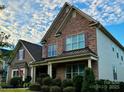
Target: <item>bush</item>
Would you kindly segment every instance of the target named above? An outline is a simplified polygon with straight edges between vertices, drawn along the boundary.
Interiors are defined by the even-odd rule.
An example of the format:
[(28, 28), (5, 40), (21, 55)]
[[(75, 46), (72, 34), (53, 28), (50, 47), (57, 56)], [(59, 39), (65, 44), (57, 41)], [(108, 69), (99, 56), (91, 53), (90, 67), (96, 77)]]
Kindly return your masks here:
[(25, 79), (25, 83), (29, 83), (31, 80), (31, 76), (27, 76)]
[(50, 88), (50, 92), (61, 92), (61, 88), (58, 86), (51, 86)]
[(84, 76), (82, 86), (82, 91), (95, 91), (95, 89), (91, 87), (94, 85), (95, 81), (95, 76), (93, 71), (92, 68), (86, 68), (84, 74)]
[(120, 82), (119, 86), (120, 88), (120, 92), (124, 92), (124, 82)]
[(73, 86), (73, 81), (70, 79), (65, 79), (67, 80), (63, 80), (62, 85), (63, 88), (70, 86)]
[(77, 92), (81, 92), (82, 84), (83, 80), (83, 76), (77, 76), (73, 78), (74, 85), (75, 87), (75, 91)]
[(24, 83), (23, 86), (25, 88), (31, 86), (31, 83), (29, 81), (28, 83)]
[(42, 78), (41, 77), (37, 77), (36, 79), (36, 83), (40, 84), (41, 86), (42, 84)]
[(39, 76), (39, 77), (36, 78), (36, 82), (40, 84), (40, 85), (44, 85), (43, 84), (42, 82), (43, 78), (49, 77), (49, 75), (45, 73), (41, 73)]
[(10, 80), (10, 85), (12, 85), (14, 87), (20, 87), (22, 84), (22, 78), (20, 77), (15, 77)]
[(61, 80), (59, 79), (53, 79), (52, 81), (52, 85), (55, 86), (61, 86)]
[(41, 91), (44, 92), (49, 92), (50, 90), (49, 86), (45, 85), (44, 84), (41, 88)]
[(29, 86), (29, 89), (32, 91), (41, 91), (41, 86), (38, 84), (33, 84)]
[(43, 77), (42, 84), (45, 85), (49, 85), (47, 86), (51, 85), (52, 81), (53, 80), (49, 77), (45, 77), (44, 79)]
[(65, 88), (64, 87), (63, 92), (75, 92), (75, 88), (71, 86), (69, 86)]
[(8, 88), (6, 87), (11, 86), (5, 82), (1, 82), (0, 85), (0, 87), (4, 88)]

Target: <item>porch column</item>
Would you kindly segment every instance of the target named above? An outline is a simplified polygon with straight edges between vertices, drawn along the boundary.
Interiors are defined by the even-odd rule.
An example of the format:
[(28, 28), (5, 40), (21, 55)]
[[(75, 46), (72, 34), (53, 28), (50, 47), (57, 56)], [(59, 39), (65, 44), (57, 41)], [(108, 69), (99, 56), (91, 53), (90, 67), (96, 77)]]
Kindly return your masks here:
[(88, 67), (91, 68), (92, 68), (91, 61), (91, 59), (88, 59)]
[(32, 78), (31, 82), (34, 83), (35, 83), (36, 71), (36, 67), (31, 67), (31, 78)]
[(51, 78), (52, 76), (52, 64), (50, 64), (52, 63), (48, 64), (48, 74)]

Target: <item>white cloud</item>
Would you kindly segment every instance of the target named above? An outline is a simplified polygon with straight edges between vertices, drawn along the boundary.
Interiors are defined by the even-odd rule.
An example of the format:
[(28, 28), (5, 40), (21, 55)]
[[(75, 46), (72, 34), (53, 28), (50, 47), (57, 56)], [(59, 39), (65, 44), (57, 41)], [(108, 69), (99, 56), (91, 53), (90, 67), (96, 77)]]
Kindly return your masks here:
[[(123, 22), (124, 22), (124, 1), (122, 0), (5, 0), (6, 2), (5, 4), (4, 0), (3, 1), (3, 3), (7, 6), (5, 10), (1, 11), (0, 12), (0, 31), (5, 31), (5, 32), (10, 34), (11, 35), (11, 39), (8, 41), (16, 44), (18, 40), (18, 39), (22, 39), (29, 40), (29, 41), (37, 43), (40, 42), (40, 41), (44, 34), (47, 30), (57, 14), (62, 6), (65, 2), (68, 2), (75, 5), (76, 6), (99, 21), (105, 25), (116, 24)], [(82, 4), (86, 4), (88, 6), (82, 8), (79, 6)], [(81, 3), (79, 4), (76, 3)]]

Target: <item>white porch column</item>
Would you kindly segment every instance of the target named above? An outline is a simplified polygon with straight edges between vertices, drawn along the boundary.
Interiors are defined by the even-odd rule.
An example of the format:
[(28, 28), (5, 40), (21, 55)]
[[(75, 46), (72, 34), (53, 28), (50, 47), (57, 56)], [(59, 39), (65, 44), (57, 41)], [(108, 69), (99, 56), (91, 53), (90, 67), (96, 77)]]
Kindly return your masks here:
[(48, 74), (51, 78), (52, 76), (52, 64), (50, 64), (52, 63), (48, 64)]
[(88, 59), (88, 67), (91, 68), (92, 68), (91, 59)]
[(36, 71), (36, 67), (32, 66), (31, 69), (31, 78), (32, 78), (31, 82), (34, 83), (35, 83)]

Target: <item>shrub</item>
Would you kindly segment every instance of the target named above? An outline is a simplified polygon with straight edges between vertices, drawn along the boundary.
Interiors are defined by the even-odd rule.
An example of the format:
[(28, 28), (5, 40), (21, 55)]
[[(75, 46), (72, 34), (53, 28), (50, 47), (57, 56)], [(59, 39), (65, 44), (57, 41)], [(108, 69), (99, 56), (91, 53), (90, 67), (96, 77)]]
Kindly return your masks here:
[(120, 88), (120, 92), (124, 92), (124, 82), (120, 82), (119, 86)]
[(63, 92), (75, 92), (75, 88), (71, 86), (69, 86), (65, 88), (64, 87)]
[(42, 84), (45, 85), (49, 85), (47, 86), (51, 85), (52, 81), (53, 80), (49, 77), (45, 77), (44, 79), (43, 77)]
[(82, 86), (82, 91), (95, 91), (95, 89), (91, 87), (93, 86), (95, 82), (95, 78), (94, 73), (92, 69), (93, 68), (86, 68), (84, 74), (84, 76)]
[(22, 85), (22, 78), (20, 77), (15, 77), (10, 80), (10, 85), (12, 85), (14, 87), (18, 87)]
[[(110, 89), (109, 86), (113, 86), (113, 84), (115, 84), (115, 82), (114, 81), (113, 82), (108, 80), (103, 80), (102, 78), (101, 80), (96, 80), (96, 81), (95, 83), (97, 86), (100, 86), (98, 88), (97, 87), (95, 88), (96, 89), (96, 91), (100, 91), (100, 92), (106, 92), (106, 91), (116, 91), (114, 89)], [(96, 88), (97, 88), (97, 89)]]
[(44, 84), (41, 88), (41, 91), (44, 92), (49, 92), (50, 90), (49, 86), (45, 85)]
[(1, 82), (0, 85), (0, 87), (5, 88), (6, 88), (10, 85), (4, 82)]
[(58, 86), (51, 86), (50, 88), (50, 92), (61, 92), (61, 88)]
[(24, 87), (26, 88), (27, 87), (31, 86), (31, 83), (29, 81), (28, 83), (24, 83), (23, 86)]
[(70, 79), (65, 79), (67, 80), (63, 80), (62, 85), (63, 88), (70, 86), (73, 86), (73, 81)]
[(25, 79), (25, 83), (29, 83), (31, 80), (31, 76), (27, 76)]
[(43, 85), (43, 81), (42, 83), (43, 78), (49, 77), (49, 75), (45, 73), (41, 73), (39, 76), (39, 77), (36, 78), (36, 82), (40, 84), (41, 85)]
[(53, 79), (52, 81), (52, 85), (55, 86), (61, 86), (61, 80), (59, 79)]
[(80, 92), (82, 87), (83, 77), (84, 76), (77, 76), (73, 78), (74, 86), (75, 86), (75, 90), (76, 92)]
[(29, 89), (32, 91), (41, 91), (41, 86), (38, 84), (33, 84), (29, 86)]

